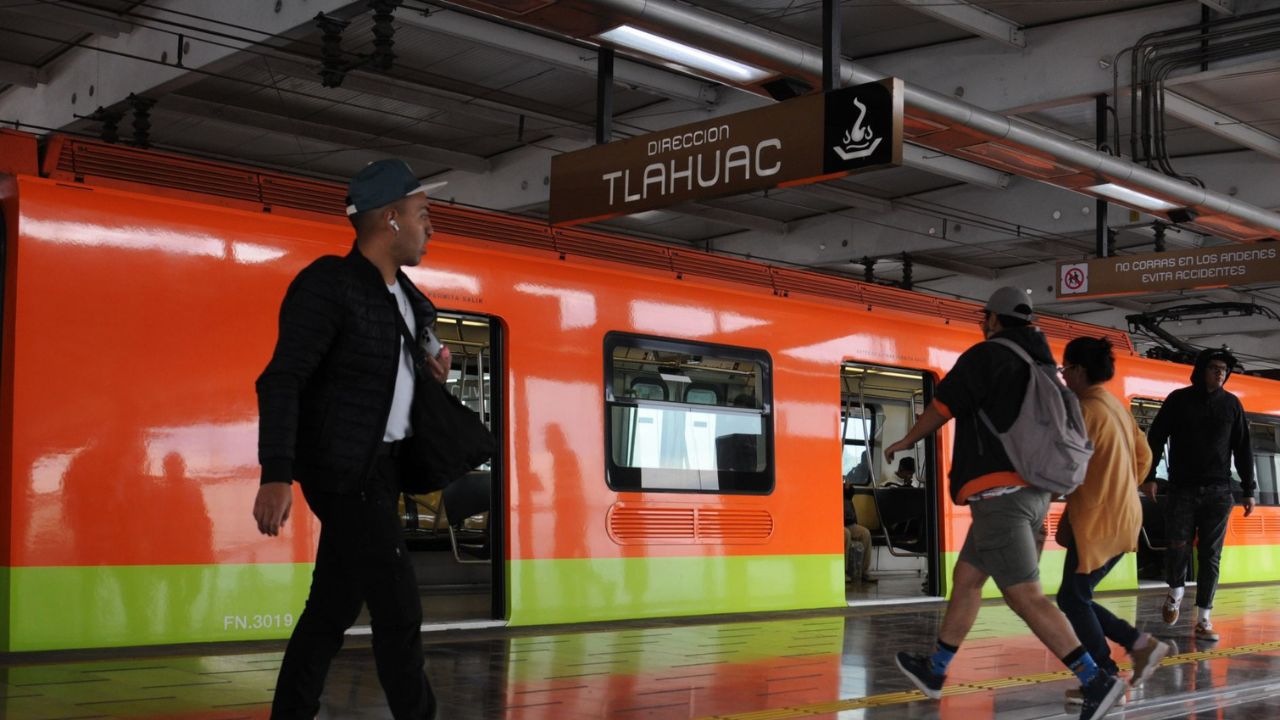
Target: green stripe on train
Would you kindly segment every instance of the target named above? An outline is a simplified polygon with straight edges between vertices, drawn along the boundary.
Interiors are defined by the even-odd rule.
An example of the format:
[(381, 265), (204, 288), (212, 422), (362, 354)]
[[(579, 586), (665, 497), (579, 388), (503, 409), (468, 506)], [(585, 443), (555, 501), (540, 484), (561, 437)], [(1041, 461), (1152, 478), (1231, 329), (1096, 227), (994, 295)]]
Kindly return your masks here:
[(530, 625), (641, 618), (804, 609), (846, 606), (842, 554), (825, 555), (662, 557), (597, 559), (526, 560), (509, 562), (507, 574), (511, 625)]
[[(1275, 545), (1245, 545), (1224, 548), (1220, 566), (1220, 584), (1260, 582), (1273, 582), (1280, 577), (1280, 556)], [(1138, 588), (1137, 553), (1128, 553), (1112, 570), (1098, 587), (1096, 591), (1131, 590)], [(1046, 595), (1056, 594), (1061, 582), (1065, 550), (1052, 550), (1043, 553), (1040, 564), (1041, 575), (1040, 579)], [(948, 581), (959, 554), (950, 552), (945, 554)], [(999, 597), (999, 592), (993, 582), (989, 581), (984, 587), (983, 598)]]
[[(312, 564), (254, 564), (0, 568), (0, 590), (7, 578), (9, 590), (0, 601), (0, 611), (8, 601), (8, 611), (0, 615), (0, 649), (18, 651), (286, 638), (305, 603)], [(844, 606), (842, 558), (838, 555), (514, 561), (508, 565), (514, 624), (560, 623), (612, 619)]]
[(19, 651), (287, 638), (304, 603), (310, 586), (312, 564), (267, 564), (50, 567), (7, 567), (8, 591), (7, 627), (0, 630), (4, 650)]

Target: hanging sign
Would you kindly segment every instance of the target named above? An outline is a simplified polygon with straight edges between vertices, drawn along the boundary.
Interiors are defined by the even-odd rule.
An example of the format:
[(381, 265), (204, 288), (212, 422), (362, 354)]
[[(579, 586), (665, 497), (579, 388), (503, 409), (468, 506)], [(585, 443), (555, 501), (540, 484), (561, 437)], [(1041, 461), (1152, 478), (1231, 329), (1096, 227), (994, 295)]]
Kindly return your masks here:
[(1060, 262), (1057, 267), (1057, 299), (1062, 300), (1083, 299), (1113, 295), (1154, 293), (1193, 288), (1206, 288), (1280, 282), (1280, 243), (1264, 242), (1253, 244), (1236, 244), (1184, 251), (1118, 256), (1078, 262)]
[(820, 181), (862, 171), (900, 165), (902, 152), (902, 81), (893, 78), (798, 98), (778, 104), (703, 121), (556, 156), (551, 160), (550, 217), (552, 224), (570, 225), (674, 205), (695, 200)]

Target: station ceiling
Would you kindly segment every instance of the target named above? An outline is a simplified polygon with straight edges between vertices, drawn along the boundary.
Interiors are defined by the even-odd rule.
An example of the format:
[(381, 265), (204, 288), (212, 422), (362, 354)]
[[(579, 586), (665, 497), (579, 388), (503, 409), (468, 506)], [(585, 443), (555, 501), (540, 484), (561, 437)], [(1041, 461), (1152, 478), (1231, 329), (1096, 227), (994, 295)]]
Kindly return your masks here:
[[(332, 0), (0, 0), (0, 119), (7, 127), (101, 135), (106, 117), (117, 114), (120, 142), (133, 142), (136, 98), (145, 98), (150, 145), (343, 181), (370, 160), (402, 156), (424, 177), (448, 181), (439, 199), (536, 217), (547, 215), (550, 157), (595, 143), (597, 26), (630, 20), (692, 39), (705, 34), (725, 54), (763, 67), (770, 61), (751, 49), (763, 32), (786, 48), (821, 48), (821, 0), (468, 0), (461, 2), (394, 1), (391, 68), (375, 68), (375, 2)], [(1109, 95), (1108, 147), (1128, 158), (1144, 126), (1131, 121), (1130, 78), (1135, 45), (1161, 75), (1164, 106), (1159, 116), (1168, 168), (1234, 200), (1272, 212), (1280, 208), (1280, 6), (1270, 0), (847, 0), (842, 3), (841, 49), (846, 62), (1011, 118), (1047, 135), (1096, 147), (1096, 95)], [(1044, 312), (1124, 328), (1126, 315), (1181, 305), (1245, 301), (1280, 312), (1280, 284), (1140, 295), (1105, 301), (1054, 301), (1055, 262), (1092, 256), (1095, 246), (1094, 198), (916, 146), (907, 149), (905, 166), (816, 185), (704, 201), (608, 221), (596, 227), (670, 243), (855, 276), (902, 283), (906, 251), (915, 290), (979, 300), (1000, 284), (1026, 287)], [(611, 137), (620, 139), (776, 102), (762, 87), (736, 85), (617, 50)], [(1164, 328), (1195, 346), (1232, 346), (1250, 368), (1280, 368), (1280, 321), (1254, 316), (1191, 320)], [(1156, 216), (1112, 205), (1107, 218), (1120, 254), (1152, 252)], [(1175, 225), (1164, 234), (1170, 251), (1233, 243), (1233, 239)], [(342, 25), (336, 65), (326, 83), (320, 13)], [(1200, 33), (1203, 43), (1181, 44), (1176, 58), (1151, 42)], [(663, 14), (694, 13), (702, 25), (658, 28)], [(763, 68), (802, 83), (814, 78), (781, 66)], [(1139, 350), (1152, 345), (1135, 335)]]

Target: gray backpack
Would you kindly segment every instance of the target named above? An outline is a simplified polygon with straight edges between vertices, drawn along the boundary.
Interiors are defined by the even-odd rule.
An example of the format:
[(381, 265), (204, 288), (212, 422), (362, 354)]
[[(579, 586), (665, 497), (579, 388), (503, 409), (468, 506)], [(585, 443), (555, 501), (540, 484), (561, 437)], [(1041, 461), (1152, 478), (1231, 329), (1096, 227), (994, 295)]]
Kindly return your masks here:
[(1017, 417), (1005, 433), (998, 432), (984, 410), (979, 412), (979, 417), (989, 430), (999, 439), (1016, 471), (1029, 485), (1062, 495), (1069, 494), (1083, 482), (1088, 462), (1095, 448), (1087, 435), (1078, 399), (1059, 379), (1055, 367), (1037, 363), (1015, 342), (1000, 337), (989, 341), (1009, 348), (1031, 367), (1030, 378)]

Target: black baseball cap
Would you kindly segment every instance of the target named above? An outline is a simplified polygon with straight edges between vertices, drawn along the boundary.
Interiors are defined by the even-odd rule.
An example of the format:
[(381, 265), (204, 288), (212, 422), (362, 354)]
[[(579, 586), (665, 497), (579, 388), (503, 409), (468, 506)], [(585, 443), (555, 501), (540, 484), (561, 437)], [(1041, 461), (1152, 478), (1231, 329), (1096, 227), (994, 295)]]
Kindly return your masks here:
[(416, 193), (426, 193), (431, 186), (421, 183), (407, 163), (398, 159), (385, 159), (370, 163), (352, 178), (348, 187), (346, 212), (348, 216), (380, 208)]

